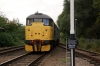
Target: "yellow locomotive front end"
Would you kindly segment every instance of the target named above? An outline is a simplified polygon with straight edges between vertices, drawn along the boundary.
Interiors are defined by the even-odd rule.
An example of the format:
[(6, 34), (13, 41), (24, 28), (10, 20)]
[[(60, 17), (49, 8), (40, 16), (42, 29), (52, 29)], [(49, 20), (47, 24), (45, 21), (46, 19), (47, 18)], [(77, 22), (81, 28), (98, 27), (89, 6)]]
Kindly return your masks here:
[(35, 16), (31, 18), (27, 18), (27, 24), (25, 28), (25, 39), (26, 37), (25, 42), (25, 50), (29, 52), (36, 51), (37, 52), (42, 51), (40, 52), (49, 51), (52, 47), (52, 46), (54, 38), (53, 37), (54, 33), (54, 29), (52, 28), (54, 28), (54, 24), (53, 20), (49, 17), (47, 17), (47, 15), (40, 17), (42, 16), (39, 17), (38, 15), (40, 14), (35, 14)]

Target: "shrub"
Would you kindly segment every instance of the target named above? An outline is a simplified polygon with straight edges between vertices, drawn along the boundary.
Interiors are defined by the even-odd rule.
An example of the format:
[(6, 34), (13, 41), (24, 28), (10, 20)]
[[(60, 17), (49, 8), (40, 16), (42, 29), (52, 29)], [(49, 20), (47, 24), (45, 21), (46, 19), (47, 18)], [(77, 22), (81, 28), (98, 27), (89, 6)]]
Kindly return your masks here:
[(14, 41), (10, 33), (6, 33), (2, 32), (0, 34), (0, 47), (6, 47), (13, 46), (14, 45)]

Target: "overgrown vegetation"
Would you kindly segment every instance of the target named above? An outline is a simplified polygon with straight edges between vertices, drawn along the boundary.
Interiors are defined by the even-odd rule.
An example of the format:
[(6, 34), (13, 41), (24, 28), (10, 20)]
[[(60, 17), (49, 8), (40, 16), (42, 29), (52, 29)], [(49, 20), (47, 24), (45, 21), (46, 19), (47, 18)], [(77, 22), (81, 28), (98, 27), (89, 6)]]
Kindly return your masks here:
[(24, 29), (25, 30), (24, 28), (26, 27), (21, 25), (23, 24), (20, 24), (18, 19), (14, 19), (11, 21), (3, 15), (0, 15), (0, 27), (4, 28), (4, 29), (2, 32), (0, 29), (0, 47), (4, 47), (15, 46), (23, 45), (24, 43), (24, 34), (25, 36), (24, 32), (25, 33)]
[(78, 47), (84, 49), (84, 50), (88, 50), (94, 52), (100, 52), (100, 39), (85, 39), (81, 38), (79, 41), (79, 43)]
[[(75, 8), (74, 14), (75, 12), (75, 19), (78, 19), (74, 22), (76, 22), (76, 35), (79, 40), (79, 46), (77, 47), (80, 47), (84, 49), (90, 49), (88, 50), (95, 49), (92, 51), (98, 51), (100, 46), (98, 43), (100, 42), (98, 41), (96, 41), (100, 39), (100, 28), (99, 30), (100, 26), (100, 0), (74, 0), (75, 2), (75, 6), (74, 10)], [(58, 18), (57, 23), (60, 29), (61, 37), (60, 37), (62, 42), (65, 43), (67, 37), (68, 39), (70, 35), (70, 0), (64, 0), (63, 6), (64, 6), (62, 13), (58, 16)], [(81, 38), (96, 39), (93, 43), (85, 43), (87, 42), (83, 43)]]

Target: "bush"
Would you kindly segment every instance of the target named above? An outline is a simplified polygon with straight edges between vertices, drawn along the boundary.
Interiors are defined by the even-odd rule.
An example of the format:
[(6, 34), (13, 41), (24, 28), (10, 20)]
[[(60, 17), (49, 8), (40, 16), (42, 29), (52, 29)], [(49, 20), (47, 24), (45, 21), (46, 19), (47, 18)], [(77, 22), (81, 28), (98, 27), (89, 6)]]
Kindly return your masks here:
[(5, 47), (14, 46), (14, 41), (10, 33), (6, 33), (2, 32), (0, 34), (0, 47)]
[(88, 50), (94, 52), (100, 52), (100, 40), (98, 39), (85, 39), (81, 38), (80, 40), (79, 38), (79, 43), (78, 47), (82, 49)]

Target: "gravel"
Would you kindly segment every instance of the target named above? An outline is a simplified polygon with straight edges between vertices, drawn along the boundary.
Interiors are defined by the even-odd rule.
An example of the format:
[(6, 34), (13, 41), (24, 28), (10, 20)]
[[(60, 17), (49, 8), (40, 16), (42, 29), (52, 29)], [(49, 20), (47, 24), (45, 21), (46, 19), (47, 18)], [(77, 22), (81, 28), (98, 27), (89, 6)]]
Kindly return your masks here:
[[(75, 57), (75, 66), (94, 66), (94, 64), (90, 64), (90, 62), (89, 62), (84, 58), (79, 57)], [(67, 60), (67, 66), (70, 66), (70, 52), (67, 52), (67, 58), (68, 62)]]
[(88, 62), (88, 61), (83, 59), (83, 58), (76, 57), (76, 66), (94, 66), (94, 64), (90, 64), (90, 62)]
[(66, 53), (65, 49), (59, 48), (61, 47), (56, 47), (55, 50), (50, 54), (52, 55), (50, 55), (44, 60), (40, 66), (66, 66)]
[[(51, 55), (50, 55), (44, 60), (43, 61), (40, 66), (70, 66), (70, 51), (69, 53), (68, 51), (66, 55), (66, 50), (63, 49), (59, 47), (58, 47), (54, 50), (56, 51), (53, 51)], [(83, 58), (79, 57), (75, 57), (75, 66), (94, 66), (93, 64), (89, 64), (91, 63), (89, 62)], [(66, 57), (67, 55), (67, 59)]]

